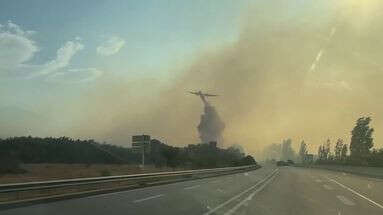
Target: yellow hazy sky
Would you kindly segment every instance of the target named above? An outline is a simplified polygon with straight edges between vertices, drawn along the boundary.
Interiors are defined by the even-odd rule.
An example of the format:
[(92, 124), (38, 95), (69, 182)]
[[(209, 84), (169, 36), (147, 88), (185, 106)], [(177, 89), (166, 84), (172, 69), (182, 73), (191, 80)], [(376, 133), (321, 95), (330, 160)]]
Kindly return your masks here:
[[(247, 152), (259, 156), (267, 144), (280, 142), (286, 138), (292, 138), (295, 148), (303, 138), (309, 145), (309, 151), (316, 152), (318, 146), (328, 138), (334, 141), (342, 137), (348, 144), (355, 121), (361, 116), (371, 116), (376, 147), (382, 147), (383, 113), (383, 66), (380, 61), (383, 56), (383, 2), (376, 0), (361, 1), (355, 0), (333, 0), (317, 1), (295, 0), (291, 1), (277, 0), (260, 0), (250, 2), (240, 1), (231, 12), (229, 3), (224, 7), (218, 7), (220, 1), (199, 6), (208, 10), (206, 19), (210, 26), (202, 26), (199, 30), (210, 34), (198, 34), (199, 26), (203, 25), (203, 20), (190, 22), (182, 19), (197, 19), (201, 16), (197, 6), (193, 13), (167, 24), (182, 25), (188, 23), (189, 29), (176, 37), (172, 33), (176, 29), (166, 26), (161, 29), (167, 32), (165, 42), (170, 45), (161, 44), (161, 39), (157, 38), (155, 32), (142, 41), (136, 40), (141, 48), (136, 54), (141, 57), (129, 65), (131, 59), (115, 55), (109, 56), (118, 46), (102, 54), (110, 57), (108, 62), (85, 56), (86, 62), (100, 67), (87, 67), (92, 79), (68, 84), (53, 82), (39, 90), (45, 90), (51, 87), (54, 93), (39, 99), (40, 103), (26, 102), (33, 111), (44, 116), (38, 125), (32, 124), (28, 130), (19, 125), (30, 125), (22, 122), (14, 128), (19, 132), (7, 132), (17, 135), (31, 134), (36, 135), (68, 136), (93, 139), (129, 146), (131, 134), (147, 133), (172, 145), (185, 145), (199, 142), (197, 129), (203, 105), (197, 97), (187, 94), (187, 90), (201, 90), (222, 95), (210, 101), (216, 108), (226, 125), (224, 133), (224, 145), (241, 144)], [(113, 38), (108, 42), (122, 44), (130, 56), (129, 34), (123, 41)], [(73, 50), (87, 49), (86, 38), (80, 38)], [(67, 73), (59, 72), (46, 80), (56, 80)], [(145, 23), (138, 22), (130, 31), (139, 30)], [(145, 56), (145, 49), (158, 55)], [(165, 38), (160, 27), (158, 36)], [(13, 77), (6, 82), (13, 83), (17, 77)], [(153, 41), (161, 45), (153, 48)], [(72, 73), (84, 70), (71, 69)], [(36, 79), (27, 79), (30, 83)]]

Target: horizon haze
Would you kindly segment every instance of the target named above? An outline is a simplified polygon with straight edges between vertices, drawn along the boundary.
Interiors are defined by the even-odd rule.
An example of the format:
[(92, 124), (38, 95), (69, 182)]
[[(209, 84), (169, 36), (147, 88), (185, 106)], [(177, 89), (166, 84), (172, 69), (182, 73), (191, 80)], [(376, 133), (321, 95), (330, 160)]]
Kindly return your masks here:
[[(200, 142), (197, 128), (204, 107), (196, 97), (184, 92), (194, 89), (220, 94), (219, 99), (209, 100), (226, 126), (222, 135), (224, 147), (240, 144), (246, 152), (261, 158), (264, 147), (291, 137), (294, 148), (298, 149), (301, 139), (306, 141), (310, 153), (316, 153), (318, 146), (330, 138), (332, 142), (341, 137), (346, 144), (350, 142), (351, 131), (359, 117), (370, 116), (372, 120), (371, 125), (377, 131), (383, 130), (383, 103), (382, 97), (383, 66), (380, 62), (383, 48), (383, 2), (376, 0), (363, 1), (353, 0), (332, 0), (316, 1), (296, 0), (220, 1), (218, 5), (200, 0), (191, 2), (169, 1), (162, 4), (156, 1), (113, 1), (101, 2), (72, 0), (63, 2), (33, 1), (1, 1), (0, 9), (0, 137), (19, 136), (66, 136), (74, 138), (90, 139), (129, 147), (131, 135), (144, 133), (172, 145), (181, 146)], [(383, 136), (381, 132), (374, 132), (375, 147), (382, 147)]]

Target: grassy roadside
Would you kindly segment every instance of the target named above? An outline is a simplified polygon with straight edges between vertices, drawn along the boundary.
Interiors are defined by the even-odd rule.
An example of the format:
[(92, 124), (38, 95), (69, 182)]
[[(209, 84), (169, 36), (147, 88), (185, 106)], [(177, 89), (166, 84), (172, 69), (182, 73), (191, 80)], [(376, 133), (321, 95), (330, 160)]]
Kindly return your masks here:
[(0, 184), (11, 183), (16, 183), (36, 181), (54, 180), (61, 179), (66, 179), (88, 177), (109, 176), (113, 175), (136, 174), (153, 172), (170, 171), (179, 171), (184, 169), (179, 168), (175, 169), (169, 168), (156, 168), (152, 165), (148, 165), (143, 169), (136, 165), (132, 165), (104, 164), (94, 164), (90, 165), (84, 164), (24, 164), (20, 167), (27, 172), (20, 174), (8, 174), (0, 175)]

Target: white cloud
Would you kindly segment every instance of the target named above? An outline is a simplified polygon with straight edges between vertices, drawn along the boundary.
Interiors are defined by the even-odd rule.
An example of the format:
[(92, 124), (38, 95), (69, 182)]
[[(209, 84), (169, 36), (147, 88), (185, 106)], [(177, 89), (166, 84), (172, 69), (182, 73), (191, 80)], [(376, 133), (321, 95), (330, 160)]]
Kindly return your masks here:
[(7, 26), (9, 30), (14, 32), (15, 34), (23, 36), (29, 36), (37, 32), (33, 31), (26, 31), (22, 30), (20, 26), (16, 24), (11, 21), (8, 21), (8, 22)]
[(56, 56), (56, 59), (46, 63), (38, 74), (41, 75), (45, 75), (56, 71), (60, 69), (68, 66), (72, 58), (76, 53), (84, 48), (83, 44), (80, 43), (76, 41), (75, 42), (71, 41), (67, 41), (65, 45), (58, 49)]
[(17, 66), (30, 60), (39, 49), (33, 40), (29, 38), (30, 34), (23, 30), (17, 25), (9, 21), (7, 26), (3, 26), (0, 29), (0, 66), (2, 69), (2, 71), (8, 71), (15, 68)]
[[(102, 72), (94, 68), (67, 69), (70, 65), (71, 61), (75, 54), (84, 49), (84, 45), (81, 42), (82, 38), (76, 37), (74, 41), (67, 41), (62, 47), (57, 50), (55, 58), (52, 60), (42, 64), (36, 65), (28, 63), (40, 49), (30, 37), (36, 32), (32, 31), (25, 31), (19, 26), (10, 21), (8, 21), (7, 25), (0, 25), (0, 75), (8, 75), (14, 77), (24, 77), (31, 78), (44, 77), (44, 80), (55, 80), (59, 83), (58, 78), (62, 77), (63, 79), (68, 80), (73, 79), (72, 82), (86, 82), (91, 81), (102, 75)], [(68, 77), (71, 75), (75, 77)]]
[(110, 38), (99, 46), (97, 48), (97, 53), (100, 55), (104, 56), (108, 56), (113, 55), (119, 52), (119, 51), (125, 44), (125, 40), (122, 39), (122, 38), (115, 36)]
[(64, 72), (58, 72), (54, 73), (51, 75), (47, 76), (46, 81), (53, 82), (57, 83), (70, 84), (82, 83), (91, 82), (102, 76), (103, 72), (95, 68), (84, 68), (80, 69), (70, 69)]

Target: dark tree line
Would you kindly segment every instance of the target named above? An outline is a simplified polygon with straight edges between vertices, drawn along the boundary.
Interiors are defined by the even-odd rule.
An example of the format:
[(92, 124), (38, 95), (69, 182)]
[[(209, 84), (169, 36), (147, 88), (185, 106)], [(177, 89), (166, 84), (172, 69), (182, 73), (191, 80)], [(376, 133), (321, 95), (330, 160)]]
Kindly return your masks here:
[(235, 166), (248, 165), (257, 164), (253, 157), (249, 155), (245, 156), (239, 149), (232, 147), (225, 149), (218, 148), (215, 143), (203, 144), (191, 144), (186, 147), (175, 147), (167, 145), (155, 139), (151, 141), (151, 151), (149, 156), (148, 161), (158, 167), (168, 166), (173, 168), (177, 167), (200, 168), (209, 168), (222, 167)]
[(117, 163), (128, 163), (133, 162), (140, 157), (123, 147), (112, 145), (98, 143), (93, 140), (76, 140), (66, 137), (54, 138), (50, 137), (46, 138), (32, 137), (28, 137), (14, 137), (3, 140), (0, 140), (0, 154), (3, 154), (17, 158), (20, 162), (27, 163), (102, 163), (106, 164)]
[[(133, 152), (130, 148), (107, 144), (102, 144), (92, 140), (77, 140), (66, 137), (55, 138), (51, 137), (44, 138), (30, 137), (15, 137), (4, 139), (0, 139), (0, 172), (19, 172), (19, 168), (17, 168), (20, 163), (61, 163), (108, 164), (137, 164), (141, 163), (141, 154)], [(234, 148), (223, 149), (219, 148), (214, 144), (203, 144), (191, 145), (181, 148), (167, 145), (157, 140), (153, 139), (151, 142), (151, 152), (145, 156), (145, 163), (149, 164), (153, 164), (157, 167), (162, 167), (166, 166), (170, 167), (205, 168), (223, 167), (230, 166), (256, 164), (255, 160), (250, 156), (246, 156)]]
[(383, 149), (377, 149), (373, 148), (374, 144), (372, 135), (374, 131), (374, 129), (370, 127), (371, 117), (361, 117), (356, 121), (356, 125), (351, 132), (351, 141), (349, 145), (344, 143), (342, 139), (338, 139), (334, 147), (333, 153), (331, 150), (331, 141), (328, 139), (325, 144), (319, 146), (318, 151), (318, 156), (317, 163), (322, 164), (340, 164), (353, 165), (374, 166), (378, 166), (383, 167)]
[(156, 166), (160, 167), (166, 165), (172, 167), (206, 168), (224, 167), (231, 166), (236, 166), (256, 164), (254, 159), (251, 155), (246, 156), (237, 149), (238, 148), (230, 147), (227, 149), (222, 149), (215, 146), (217, 145), (213, 143), (207, 144), (192, 144), (182, 148), (174, 147), (164, 144), (157, 140), (152, 140), (152, 151), (151, 160)]

